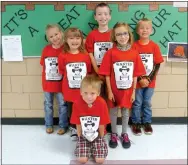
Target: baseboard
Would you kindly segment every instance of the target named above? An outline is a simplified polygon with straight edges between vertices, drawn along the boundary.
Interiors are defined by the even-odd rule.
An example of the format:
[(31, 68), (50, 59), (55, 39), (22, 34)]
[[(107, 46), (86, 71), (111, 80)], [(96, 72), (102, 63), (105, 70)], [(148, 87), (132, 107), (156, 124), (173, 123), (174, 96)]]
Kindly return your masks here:
[[(44, 118), (2, 118), (1, 120), (1, 124), (4, 125), (44, 125)], [(167, 124), (187, 124), (188, 122), (188, 118), (186, 117), (153, 117), (152, 120), (152, 124), (156, 124), (160, 125)], [(118, 117), (117, 125), (121, 125), (122, 122), (121, 117)], [(54, 125), (57, 125), (58, 123), (58, 118), (54, 118)], [(133, 123), (132, 122), (130, 117), (129, 124)]]

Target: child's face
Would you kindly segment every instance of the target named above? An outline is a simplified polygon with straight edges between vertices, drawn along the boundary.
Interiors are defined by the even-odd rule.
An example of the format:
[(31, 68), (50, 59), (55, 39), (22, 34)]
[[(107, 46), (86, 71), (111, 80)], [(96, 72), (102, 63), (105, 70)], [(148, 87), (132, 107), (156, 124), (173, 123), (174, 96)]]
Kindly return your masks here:
[(129, 33), (127, 28), (123, 26), (119, 26), (121, 27), (117, 27), (115, 30), (115, 36), (116, 40), (118, 43), (119, 44), (122, 46), (124, 46), (128, 43), (129, 39), (130, 38)]
[(60, 45), (62, 42), (63, 33), (61, 31), (60, 32), (58, 28), (54, 27), (49, 29), (48, 29), (46, 33), (48, 41), (53, 45)]
[(88, 104), (92, 104), (96, 99), (98, 95), (99, 97), (99, 92), (95, 89), (91, 87), (93, 86), (89, 85), (87, 86), (85, 86), (82, 90), (81, 88), (81, 93), (83, 100)]
[(150, 22), (146, 22), (142, 21), (141, 23), (140, 21), (140, 24), (137, 30), (137, 34), (139, 35), (140, 39), (148, 39), (152, 32), (152, 24)]
[(78, 50), (81, 45), (82, 40), (81, 37), (72, 36), (67, 38), (67, 43), (69, 46), (70, 50), (75, 51), (73, 50)]
[(110, 12), (108, 7), (100, 7), (96, 8), (96, 13), (94, 17), (97, 22), (98, 22), (99, 26), (103, 26), (108, 25), (109, 20), (110, 22), (111, 17)]

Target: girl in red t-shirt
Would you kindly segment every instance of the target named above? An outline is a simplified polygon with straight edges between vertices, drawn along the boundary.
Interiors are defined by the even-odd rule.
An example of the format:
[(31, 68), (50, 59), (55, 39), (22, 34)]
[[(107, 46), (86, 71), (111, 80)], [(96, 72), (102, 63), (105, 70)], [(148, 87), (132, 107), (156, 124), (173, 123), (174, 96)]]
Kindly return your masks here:
[(118, 110), (120, 107), (122, 116), (122, 135), (121, 133), (122, 144), (124, 148), (129, 148), (131, 144), (127, 132), (129, 116), (129, 110), (132, 105), (132, 103), (135, 99), (135, 93), (137, 78), (139, 76), (145, 74), (145, 70), (139, 55), (135, 50), (131, 49), (131, 46), (133, 42), (133, 36), (128, 25), (124, 23), (116, 23), (112, 31), (112, 41), (115, 46), (109, 50), (107, 52), (104, 57), (101, 65), (99, 70), (99, 74), (107, 76), (106, 77), (107, 90), (108, 92), (109, 106), (111, 107), (110, 111), (111, 125), (112, 129), (111, 138), (109, 144), (110, 148), (116, 148), (118, 143), (117, 142), (118, 138), (117, 129), (116, 127)]
[[(90, 58), (88, 54), (85, 50), (84, 48), (83, 37), (82, 33), (79, 29), (75, 28), (70, 28), (65, 32), (64, 41), (64, 46), (63, 51), (59, 56), (58, 61), (59, 59), (59, 68), (60, 72), (64, 77), (62, 84), (62, 89), (64, 97), (64, 100), (67, 101), (68, 105), (68, 115), (69, 119), (70, 119), (72, 111), (72, 104), (79, 98), (80, 94), (80, 85), (82, 80), (91, 70), (91, 63)], [(71, 125), (70, 130), (71, 128), (71, 138), (72, 140), (76, 140), (77, 136), (75, 125)]]
[(42, 83), (44, 94), (44, 100), (45, 120), (46, 132), (48, 133), (52, 133), (53, 131), (53, 103), (54, 95), (56, 95), (56, 98), (58, 103), (59, 109), (58, 107), (59, 113), (59, 124), (60, 130), (59, 128), (58, 134), (64, 134), (67, 130), (68, 126), (67, 111), (67, 106), (63, 98), (61, 86), (62, 80), (62, 76), (59, 72), (58, 67), (58, 56), (61, 51), (62, 51), (63, 47), (63, 34), (61, 28), (57, 25), (47, 25), (46, 30), (46, 35), (48, 40), (50, 44), (46, 46), (45, 47), (42, 52), (42, 57), (41, 55), (40, 63), (42, 67)]

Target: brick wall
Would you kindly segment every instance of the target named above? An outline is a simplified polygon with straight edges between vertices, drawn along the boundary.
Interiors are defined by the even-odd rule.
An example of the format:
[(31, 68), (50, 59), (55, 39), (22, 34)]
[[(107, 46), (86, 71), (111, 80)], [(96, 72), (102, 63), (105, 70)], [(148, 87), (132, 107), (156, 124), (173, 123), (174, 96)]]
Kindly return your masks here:
[[(23, 62), (6, 62), (2, 61), (2, 117), (6, 118), (23, 117), (44, 117), (43, 106), (43, 94), (41, 84), (41, 67), (39, 64), (39, 58), (25, 58)], [(153, 117), (182, 117), (187, 116), (187, 63), (178, 63), (166, 62), (166, 57), (164, 57), (165, 61), (162, 65), (159, 72), (157, 83), (153, 99), (152, 98), (153, 112)], [(57, 105), (55, 102), (55, 116), (57, 116)]]
[[(43, 94), (41, 84), (41, 67), (39, 64), (39, 58), (24, 58), (24, 62), (6, 62), (2, 61), (2, 79), (0, 82), (0, 86), (2, 82), (2, 100), (2, 115), (3, 118), (27, 118), (36, 117), (36, 118), (44, 116), (43, 105)], [(187, 116), (187, 63), (178, 63), (166, 62), (166, 57), (164, 57), (165, 61), (162, 65), (159, 72), (157, 83), (153, 99), (152, 98), (153, 112), (153, 117), (182, 117)], [(53, 4), (56, 11), (57, 10), (64, 10), (64, 4), (87, 4), (87, 10), (93, 10), (96, 4), (91, 2), (28, 2), (22, 2), (2, 2), (2, 6), (1, 11), (5, 11), (5, 6), (9, 4), (17, 5), (20, 4), (25, 4), (27, 10), (34, 10), (35, 4)], [(172, 5), (174, 2), (118, 2), (119, 6), (119, 10), (128, 10), (129, 4), (150, 4), (150, 10), (158, 10), (158, 5), (161, 4)], [(187, 12), (187, 8), (179, 8), (179, 12)], [(55, 103), (55, 110), (54, 115), (57, 116), (57, 103)], [(118, 3), (116, 2), (107, 2), (110, 3)]]

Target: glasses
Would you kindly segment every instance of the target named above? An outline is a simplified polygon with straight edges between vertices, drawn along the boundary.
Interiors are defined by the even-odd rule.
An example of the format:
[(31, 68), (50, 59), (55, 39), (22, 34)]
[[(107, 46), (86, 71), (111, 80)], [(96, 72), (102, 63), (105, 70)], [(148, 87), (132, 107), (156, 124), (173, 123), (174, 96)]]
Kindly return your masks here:
[(120, 37), (125, 36), (129, 36), (129, 33), (128, 32), (124, 32), (122, 33), (118, 33), (114, 34), (117, 36), (115, 37), (119, 37), (122, 36)]

